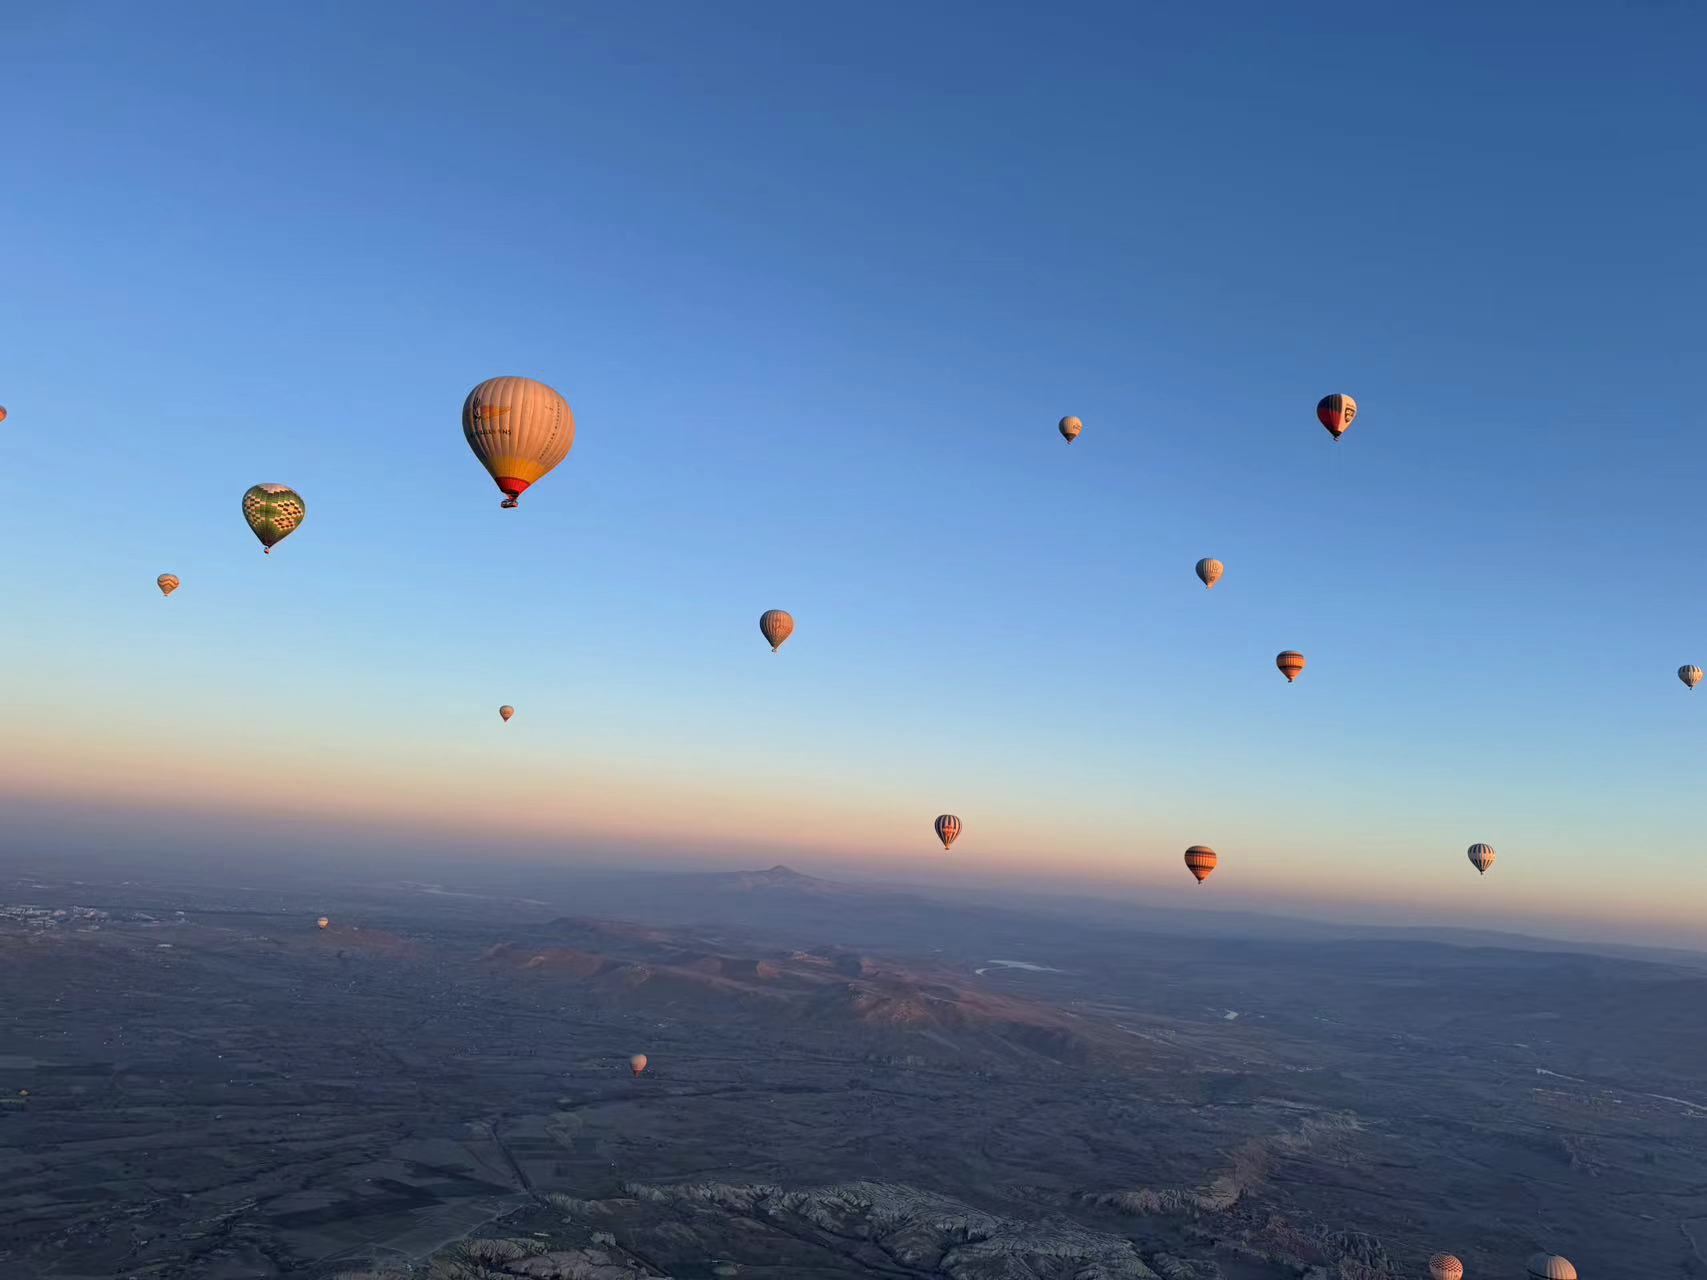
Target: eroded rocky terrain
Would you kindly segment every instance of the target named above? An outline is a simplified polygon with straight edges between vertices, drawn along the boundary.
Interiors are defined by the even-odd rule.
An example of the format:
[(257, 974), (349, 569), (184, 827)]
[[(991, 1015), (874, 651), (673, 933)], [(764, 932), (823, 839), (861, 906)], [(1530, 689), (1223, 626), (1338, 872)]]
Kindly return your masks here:
[[(313, 927), (319, 904), (279, 896), (36, 885), (30, 908), (0, 916), (0, 959), (9, 992), (0, 1075), (0, 1260), (9, 1275), (203, 1279), (279, 1276), (584, 1277), (945, 1277), (1002, 1280), (1378, 1278), (1420, 1275), (1428, 1253), (1450, 1247), (1475, 1275), (1505, 1275), (1543, 1245), (1572, 1256), (1583, 1274), (1698, 1275), (1707, 1145), (1702, 970), (1579, 954), (1351, 942), (1190, 940), (940, 909), (915, 946), (905, 940), (917, 912), (773, 870), (710, 887), (761, 900), (775, 927), (609, 920), (535, 903), (392, 891), (348, 900), (325, 931)], [(825, 901), (840, 922), (831, 940), (812, 940)], [(636, 1050), (652, 1060), (642, 1078), (626, 1069)], [(881, 945), (854, 946), (862, 918)]]

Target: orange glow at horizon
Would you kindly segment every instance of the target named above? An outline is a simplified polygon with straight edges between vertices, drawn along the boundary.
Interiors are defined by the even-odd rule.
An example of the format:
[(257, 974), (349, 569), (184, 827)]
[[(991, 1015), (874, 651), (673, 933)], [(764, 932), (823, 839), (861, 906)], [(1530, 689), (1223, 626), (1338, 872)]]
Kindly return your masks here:
[[(397, 748), (382, 758), (358, 742), (307, 749), (287, 743), (253, 746), (238, 758), (200, 743), (165, 752), (147, 733), (108, 732), (94, 742), (74, 725), (46, 729), (17, 751), (3, 787), (20, 805), (45, 802), (96, 812), (130, 811), (158, 822), (215, 823), (251, 820), (336, 826), (357, 844), (405, 838), (544, 862), (578, 847), (612, 845), (636, 852), (652, 865), (743, 867), (781, 862), (900, 882), (1132, 899), (1185, 910), (1226, 909), (1348, 920), (1417, 920), (1423, 913), (1469, 928), (1506, 928), (1525, 918), (1629, 937), (1653, 930), (1683, 945), (1707, 944), (1707, 933), (1686, 906), (1657, 910), (1641, 888), (1610, 873), (1538, 891), (1533, 868), (1509, 856), (1484, 879), (1451, 847), (1419, 864), (1348, 842), (1264, 835), (1245, 821), (1224, 820), (1216, 832), (1168, 832), (1168, 822), (1112, 811), (1077, 811), (1069, 828), (1030, 811), (1023, 800), (999, 796), (965, 809), (966, 831), (952, 853), (943, 854), (930, 825), (940, 806), (919, 795), (886, 797), (855, 779), (760, 775), (727, 767), (716, 771), (501, 752), (485, 740), (453, 751)], [(1209, 842), (1222, 854), (1222, 869), (1199, 888), (1182, 865), (1182, 850), (1193, 841)]]

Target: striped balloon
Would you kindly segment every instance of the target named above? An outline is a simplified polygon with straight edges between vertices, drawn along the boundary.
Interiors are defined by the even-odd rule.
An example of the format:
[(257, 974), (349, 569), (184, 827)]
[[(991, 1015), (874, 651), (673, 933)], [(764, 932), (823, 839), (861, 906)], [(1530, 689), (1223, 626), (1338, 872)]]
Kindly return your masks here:
[(1530, 1280), (1578, 1280), (1577, 1272), (1573, 1264), (1561, 1256), (1538, 1253), (1530, 1258), (1527, 1265), (1527, 1274)]
[(1304, 670), (1307, 664), (1306, 660), (1300, 652), (1287, 650), (1276, 656), (1276, 665), (1290, 683)]
[(1218, 855), (1213, 849), (1206, 846), (1194, 845), (1187, 849), (1184, 856), (1185, 865), (1200, 885), (1214, 872), (1218, 864)]
[(961, 820), (956, 816), (949, 814), (943, 814), (936, 819), (934, 825), (935, 833), (941, 841), (945, 850), (949, 849), (960, 834), (962, 827)]
[(1058, 425), (1059, 432), (1068, 443), (1072, 443), (1082, 432), (1083, 425), (1080, 419), (1074, 416), (1062, 417)]
[(1317, 418), (1336, 440), (1340, 437), (1356, 418), (1358, 409), (1355, 399), (1347, 394), (1332, 394), (1322, 398), (1317, 405)]
[(1469, 860), (1483, 875), (1494, 863), (1497, 856), (1494, 849), (1490, 845), (1483, 843), (1476, 843), (1469, 847), (1467, 854)]
[(1438, 1253), (1430, 1257), (1428, 1264), (1431, 1280), (1462, 1280), (1464, 1271), (1461, 1261), (1455, 1256), (1444, 1253)]
[(467, 396), (461, 415), (466, 441), (505, 495), (501, 507), (517, 507), (520, 494), (566, 459), (575, 440), (575, 418), (565, 399), (550, 386), (529, 378), (508, 376), (489, 379), (476, 386)]
[(1212, 589), (1224, 574), (1224, 568), (1223, 563), (1215, 559), (1206, 557), (1198, 561), (1195, 567), (1196, 574), (1205, 585), (1207, 589)]
[(1691, 665), (1686, 665), (1678, 669), (1678, 675), (1680, 679), (1691, 691), (1702, 682), (1704, 674), (1701, 666)]
[(248, 489), (243, 496), (242, 505), (245, 519), (267, 553), (278, 543), (297, 529), (305, 519), (306, 509), (303, 499), (290, 487), (274, 484), (257, 484)]
[(157, 577), (157, 586), (165, 597), (169, 597), (181, 584), (177, 575), (169, 573), (163, 573)]
[(795, 625), (791, 614), (783, 610), (771, 609), (762, 614), (759, 623), (762, 635), (770, 645), (774, 654), (791, 635)]

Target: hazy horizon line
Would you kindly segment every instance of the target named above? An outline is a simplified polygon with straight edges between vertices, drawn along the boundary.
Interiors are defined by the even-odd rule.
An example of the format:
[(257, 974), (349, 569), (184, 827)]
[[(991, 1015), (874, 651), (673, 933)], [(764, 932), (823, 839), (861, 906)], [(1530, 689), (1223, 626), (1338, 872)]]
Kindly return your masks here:
[[(1091, 909), (1097, 924), (1165, 934), (1155, 916), (1171, 914), (1202, 923), (1248, 919), (1274, 925), (1268, 941), (1341, 940), (1398, 940), (1395, 935), (1430, 935), (1420, 940), (1451, 946), (1559, 946), (1630, 958), (1707, 960), (1707, 947), (1578, 931), (1569, 917), (1512, 924), (1466, 924), (1435, 915), (1381, 918), (1366, 911), (1370, 904), (1346, 902), (1344, 912), (1276, 909), (1237, 902), (1176, 905), (1137, 895), (1138, 884), (1039, 885), (1023, 874), (987, 875), (976, 886), (907, 878), (810, 854), (766, 862), (769, 854), (741, 862), (731, 850), (710, 861), (693, 861), (692, 851), (639, 863), (632, 856), (585, 850), (572, 862), (550, 862), (510, 848), (478, 853), (463, 847), (372, 850), (392, 874), (375, 876), (381, 865), (351, 866), (335, 849), (292, 860), (288, 866), (252, 862), (234, 866), (224, 852), (212, 848), (126, 849), (109, 848), (33, 853), (15, 848), (0, 848), (0, 867), (16, 874), (81, 883), (69, 862), (85, 862), (87, 871), (144, 876), (151, 870), (161, 872), (221, 869), (221, 887), (239, 890), (300, 888), (301, 878), (330, 873), (346, 882), (372, 887), (446, 874), (516, 877), (640, 879), (735, 878), (781, 869), (820, 883), (921, 898), (931, 902), (1043, 915)], [(486, 884), (494, 898), (520, 897)], [(1301, 927), (1317, 938), (1285, 937)], [(1118, 900), (1096, 894), (1098, 889), (1120, 891)], [(815, 867), (802, 872), (794, 862)], [(1124, 907), (1138, 917), (1122, 917)]]

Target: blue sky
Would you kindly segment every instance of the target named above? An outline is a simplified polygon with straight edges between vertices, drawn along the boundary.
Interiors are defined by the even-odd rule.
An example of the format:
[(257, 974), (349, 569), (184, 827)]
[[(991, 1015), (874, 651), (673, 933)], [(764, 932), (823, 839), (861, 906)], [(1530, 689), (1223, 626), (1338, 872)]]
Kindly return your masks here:
[[(1706, 19), (1689, 5), (1045, 6), (919, 6), (9, 6), (0, 227), (0, 562), (13, 604), (0, 635), (0, 738), (15, 812), (109, 810), (141, 848), (207, 829), (242, 832), (248, 811), (327, 812), (369, 832), (402, 822), (488, 850), (794, 864), (1051, 883), (1065, 877), (1201, 905), (1178, 851), (1200, 840), (1223, 850), (1217, 900), (1233, 905), (1539, 922), (1707, 945), (1699, 815), (1707, 704), (1672, 673), (1707, 656), (1702, 485)], [(457, 414), (469, 386), (502, 372), (546, 379), (576, 408), (575, 452), (511, 514), (463, 444)], [(240, 522), (237, 499), (255, 481), (292, 483), (309, 502), (305, 528), (265, 559)], [(1352, 392), (1363, 414), (1338, 446), (1313, 420), (1319, 395)], [(967, 821), (951, 868), (931, 853), (929, 820), (947, 808)], [(800, 629), (774, 659), (755, 628), (763, 608), (790, 608)], [(1483, 883), (1462, 856), (1479, 839), (1503, 857)], [(1271, 661), (1292, 646), (1312, 664), (1289, 688)], [(1203, 554), (1228, 564), (1213, 594), (1190, 574)], [(1053, 431), (1065, 412), (1087, 424), (1071, 449)], [(169, 603), (151, 585), (165, 569), (186, 584)]]

